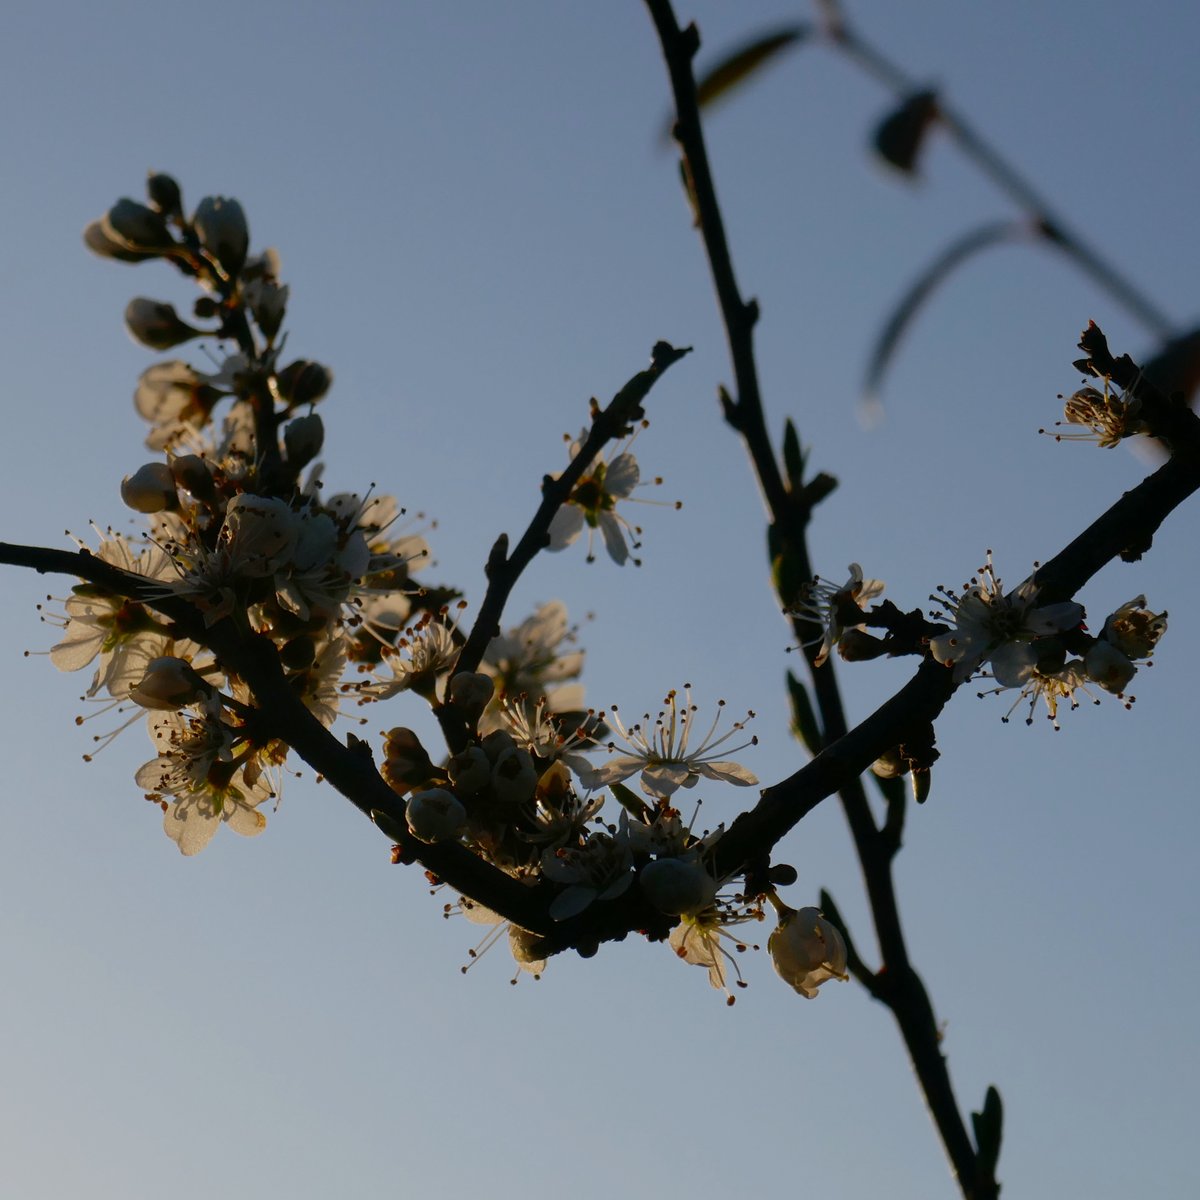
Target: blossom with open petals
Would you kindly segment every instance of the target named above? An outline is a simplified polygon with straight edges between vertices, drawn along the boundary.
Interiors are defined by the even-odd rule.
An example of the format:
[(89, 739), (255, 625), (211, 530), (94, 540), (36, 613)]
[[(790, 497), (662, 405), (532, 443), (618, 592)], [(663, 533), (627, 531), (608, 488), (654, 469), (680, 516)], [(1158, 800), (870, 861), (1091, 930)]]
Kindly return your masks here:
[(939, 601), (955, 627), (931, 639), (929, 647), (935, 660), (953, 669), (955, 682), (964, 681), (987, 660), (1000, 686), (1017, 686), (1036, 663), (1037, 655), (1030, 645), (1034, 640), (1078, 627), (1085, 615), (1082, 606), (1069, 600), (1042, 606), (1036, 604), (1039, 588), (1031, 577), (1007, 595), (994, 570), (989, 552), (987, 561), (960, 595), (941, 587)]
[(788, 610), (788, 614), (814, 621), (821, 626), (821, 633), (804, 643), (806, 646), (821, 643), (812, 664), (819, 667), (826, 661), (832, 649), (849, 629), (862, 629), (862, 622), (856, 619), (867, 603), (881, 594), (886, 586), (882, 581), (864, 578), (859, 564), (852, 562), (849, 566), (850, 577), (840, 588), (817, 577), (803, 589), (799, 602)]
[[(639, 773), (641, 790), (649, 796), (669, 797), (680, 787), (693, 787), (701, 777), (742, 786), (752, 786), (758, 782), (756, 776), (738, 763), (716, 757), (715, 750), (745, 728), (745, 721), (739, 721), (718, 738), (716, 731), (724, 701), (718, 701), (718, 713), (699, 745), (689, 748), (692, 726), (697, 707), (691, 703), (690, 687), (685, 689), (682, 705), (674, 688), (665, 699), (666, 707), (655, 717), (645, 714), (642, 722), (625, 729), (615, 707), (606, 715), (625, 748), (600, 766), (580, 774), (584, 784), (590, 788), (605, 787)], [(751, 737), (732, 752), (757, 744), (757, 737)], [(617, 752), (616, 742), (609, 742), (609, 750)]]
[[(586, 527), (588, 531), (588, 561), (595, 560), (592, 544), (594, 530), (599, 530), (609, 556), (620, 566), (630, 559), (630, 548), (626, 540), (627, 535), (634, 549), (638, 549), (640, 530), (617, 511), (618, 503), (629, 498), (640, 480), (640, 471), (636, 458), (626, 450), (606, 461), (601, 454), (592, 460), (551, 522), (549, 549), (558, 551), (573, 543)], [(572, 460), (578, 455), (588, 436), (584, 429), (578, 438), (570, 444), (569, 455)]]

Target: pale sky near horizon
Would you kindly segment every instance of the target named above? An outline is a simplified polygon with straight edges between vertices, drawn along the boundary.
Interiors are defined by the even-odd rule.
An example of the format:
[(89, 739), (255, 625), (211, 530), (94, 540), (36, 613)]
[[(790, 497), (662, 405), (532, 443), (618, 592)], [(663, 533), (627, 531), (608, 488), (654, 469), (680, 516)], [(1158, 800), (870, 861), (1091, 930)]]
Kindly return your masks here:
[[(605, 399), (645, 363), (658, 338), (696, 347), (655, 389), (637, 454), (683, 509), (643, 508), (643, 568), (585, 563), (582, 548), (537, 560), (509, 606), (509, 625), (554, 596), (581, 622), (589, 701), (638, 713), (688, 681), (702, 705), (755, 710), (760, 745), (741, 759), (769, 784), (805, 761), (789, 734), (783, 684), (790, 636), (769, 592), (761, 504), (714, 396), (731, 375), (705, 265), (661, 130), (669, 98), (653, 28), (641, 4), (212, 3), (16, 5), (0, 19), (7, 412), (3, 540), (68, 546), (62, 532), (127, 522), (117, 485), (149, 456), (129, 395), (152, 354), (125, 336), (120, 314), (135, 294), (186, 303), (187, 289), (158, 263), (133, 268), (89, 256), (79, 231), (156, 168), (177, 176), (189, 207), (207, 193), (240, 198), (257, 248), (277, 246), (291, 291), (289, 349), (331, 365), (325, 477), (340, 490), (376, 486), (434, 521), (435, 573), (480, 600), (486, 551), (501, 529), (519, 535), (595, 395)], [(0, 841), (0, 1197), (110, 1200), (411, 1195), (519, 1197), (774, 1194), (948, 1200), (957, 1195), (889, 1017), (851, 983), (802, 1001), (752, 952), (741, 962), (750, 985), (733, 1008), (666, 948), (631, 939), (513, 986), (502, 948), (460, 975), (478, 928), (443, 916), (419, 872), (390, 866), (386, 841), (327, 787), (291, 779), (263, 837), (247, 841), (224, 829), (199, 858), (182, 860), (132, 780), (152, 746), (137, 726), (85, 766), (92, 725), (73, 725), (87, 677), (61, 675), (41, 656), (56, 638), (33, 607), (71, 582), (5, 571), (5, 835)], [(997, 1085), (1008, 1112), (999, 1172), (1007, 1197), (1183, 1197), (1200, 1192), (1191, 1134), (1196, 1114), (1195, 794), (1190, 673), (1200, 665), (1193, 505), (1168, 520), (1142, 563), (1109, 565), (1080, 595), (1093, 623), (1139, 592), (1171, 619), (1153, 670), (1138, 675), (1133, 712), (1110, 698), (1049, 723), (1000, 722), (1011, 700), (961, 690), (942, 719), (931, 799), (911, 815), (897, 877), (914, 961), (930, 988), (963, 1109)], [(934, 297), (903, 346), (884, 390), (885, 421), (864, 431), (855, 404), (869, 345), (897, 295), (952, 237), (1015, 211), (943, 138), (932, 141), (915, 185), (884, 171), (865, 146), (890, 97), (824, 46), (801, 47), (711, 116), (710, 150), (743, 291), (760, 299), (759, 363), (773, 431), (792, 415), (816, 468), (842, 481), (812, 525), (817, 570), (838, 579), (855, 560), (906, 610), (967, 579), (989, 549), (1010, 584), (1057, 551), (1151, 468), (1136, 454), (1038, 438), (1077, 381), (1075, 341), (1090, 318), (1135, 357), (1154, 339), (1061, 257), (1026, 246), (991, 249)], [(1196, 317), (1197, 17), (1186, 4), (846, 2), (864, 33), (963, 112), (1184, 331)], [(825, 802), (780, 847), (799, 872), (793, 905), (833, 892), (861, 948), (875, 955), (860, 879), (838, 809)], [(693, 1), (706, 54), (807, 12), (805, 3)], [(911, 661), (837, 665), (853, 717), (864, 717), (910, 676)], [(702, 787), (707, 823), (733, 819), (743, 796)], [(425, 722), (399, 699), (367, 728)]]

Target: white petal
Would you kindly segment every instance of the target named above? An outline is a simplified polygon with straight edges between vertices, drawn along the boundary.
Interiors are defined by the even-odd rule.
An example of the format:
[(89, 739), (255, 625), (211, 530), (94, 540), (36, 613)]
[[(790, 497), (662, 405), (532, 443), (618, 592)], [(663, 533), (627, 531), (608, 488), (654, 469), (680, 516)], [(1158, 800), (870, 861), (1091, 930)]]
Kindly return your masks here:
[(629, 453), (622, 453), (614, 458), (608, 465), (604, 482), (605, 489), (613, 498), (621, 499), (629, 496), (640, 480), (640, 471), (635, 457)]
[(552, 520), (549, 529), (549, 542), (548, 549), (555, 551), (560, 550), (574, 542), (582, 531), (584, 520), (582, 512), (576, 505), (564, 504), (559, 509)]
[(730, 761), (702, 763), (695, 764), (695, 770), (706, 777), (715, 780), (731, 783), (738, 786), (753, 786), (759, 782), (756, 776), (746, 768), (737, 763)]
[(192, 856), (203, 850), (214, 837), (221, 818), (216, 814), (210, 801), (189, 799), (171, 804), (164, 815), (163, 826), (168, 837), (175, 841), (183, 855)]
[(599, 527), (609, 556), (619, 565), (623, 565), (630, 555), (625, 540), (624, 532), (618, 519), (611, 513), (600, 513), (598, 520)]

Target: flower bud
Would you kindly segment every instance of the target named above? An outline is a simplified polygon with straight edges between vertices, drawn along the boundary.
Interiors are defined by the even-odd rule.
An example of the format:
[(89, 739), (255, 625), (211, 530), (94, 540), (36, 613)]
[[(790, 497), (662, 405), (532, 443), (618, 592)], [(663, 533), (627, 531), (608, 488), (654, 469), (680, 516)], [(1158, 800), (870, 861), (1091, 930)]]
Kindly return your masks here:
[(211, 257), (215, 259), (227, 277), (232, 278), (237, 276), (246, 260), (249, 243), (248, 225), (242, 207), (236, 199), (210, 195), (200, 201), (192, 218), (192, 225), (201, 244)]
[(476, 722), (494, 695), (494, 682), (491, 677), (480, 673), (463, 672), (454, 676), (451, 680), (449, 690), (451, 702), (462, 711), (469, 721)]
[(494, 764), (499, 760), (500, 756), (515, 748), (516, 744), (511, 734), (504, 730), (496, 730), (485, 737), (482, 742), (482, 746), (486, 753), (490, 762)]
[(438, 773), (427, 752), (414, 731), (405, 727), (395, 727), (385, 734), (385, 761), (382, 768), (382, 774), (393, 790), (402, 795), (414, 787), (430, 779)]
[(510, 951), (514, 960), (522, 970), (532, 974), (537, 979), (545, 969), (546, 961), (543, 950), (544, 940), (540, 935), (510, 924), (508, 938)]
[(174, 711), (209, 697), (213, 689), (188, 663), (178, 657), (164, 656), (155, 658), (150, 661), (140, 682), (129, 691), (129, 698), (145, 708)]
[(1137, 669), (1124, 652), (1101, 638), (1087, 652), (1084, 661), (1085, 670), (1089, 679), (1108, 692), (1118, 694), (1123, 692), (1136, 673)]
[(795, 911), (773, 898), (779, 914), (779, 923), (768, 939), (768, 950), (777, 973), (799, 993), (807, 998), (815, 998), (820, 985), (830, 979), (846, 980), (847, 948), (841, 933), (814, 906)]
[(530, 799), (539, 780), (531, 755), (525, 750), (515, 746), (502, 752), (495, 762), (492, 771), (492, 788), (497, 799), (503, 803), (518, 804)]
[(333, 380), (332, 371), (316, 362), (309, 360), (296, 360), (276, 375), (276, 388), (280, 398), (290, 409), (316, 403), (328, 392)]
[(492, 777), (492, 766), (482, 748), (474, 745), (450, 758), (447, 765), (448, 774), (457, 792), (466, 796), (474, 795), (489, 785)]
[(661, 858), (648, 863), (639, 874), (639, 882), (649, 901), (662, 912), (673, 915), (693, 914), (711, 906), (716, 896), (717, 883), (698, 861), (678, 858)]
[(116, 203), (100, 221), (101, 230), (108, 240), (127, 250), (154, 255), (173, 248), (176, 244), (161, 213), (130, 199), (124, 198)]
[(158, 257), (155, 252), (129, 250), (125, 243), (106, 232), (103, 219), (98, 219), (89, 223), (82, 234), (86, 247), (99, 256), (125, 262), (135, 263)]
[(406, 805), (406, 819), (410, 832), (420, 841), (432, 843), (455, 837), (466, 828), (466, 810), (460, 801), (447, 789), (435, 788), (413, 794)]
[(155, 350), (167, 350), (205, 332), (182, 322), (172, 304), (139, 297), (131, 300), (126, 307), (124, 317), (127, 328), (135, 340)]
[(178, 506), (178, 497), (171, 469), (165, 462), (147, 463), (130, 476), (126, 476), (121, 484), (120, 491), (123, 502), (135, 511), (147, 514), (175, 510)]
[(900, 752), (898, 747), (894, 747), (872, 763), (870, 769), (876, 776), (882, 779), (893, 779), (907, 774), (910, 769), (908, 761)]
[(212, 473), (206, 460), (199, 456), (190, 454), (174, 457), (169, 464), (175, 483), (200, 500), (207, 501), (215, 497), (215, 486)]
[(296, 469), (302, 468), (314, 459), (322, 449), (324, 436), (323, 423), (319, 415), (314, 413), (294, 419), (285, 427), (283, 436), (288, 463)]
[(151, 172), (148, 176), (146, 185), (147, 195), (153, 208), (168, 218), (182, 216), (182, 196), (180, 187), (174, 178), (164, 173)]
[(243, 295), (261, 331), (268, 342), (273, 342), (284, 319), (289, 293), (288, 286), (279, 284), (273, 280), (255, 279), (243, 287)]
[(887, 653), (887, 646), (882, 640), (858, 628), (847, 628), (837, 643), (838, 654), (844, 660), (849, 662), (873, 660)]

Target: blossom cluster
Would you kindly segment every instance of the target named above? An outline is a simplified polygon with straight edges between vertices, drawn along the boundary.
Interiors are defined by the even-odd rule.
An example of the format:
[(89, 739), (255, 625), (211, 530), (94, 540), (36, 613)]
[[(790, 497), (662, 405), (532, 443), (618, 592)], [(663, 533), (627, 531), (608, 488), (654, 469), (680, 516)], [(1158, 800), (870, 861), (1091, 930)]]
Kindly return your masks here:
[[(701, 782), (753, 787), (757, 777), (728, 756), (757, 742), (753, 736), (729, 748), (753, 713), (720, 731), (721, 708), (704, 733), (692, 734), (698, 711), (689, 689), (669, 692), (659, 713), (627, 726), (617, 712), (586, 709), (580, 679), (584, 656), (563, 604), (552, 601), (491, 640), (469, 666), (462, 666), (464, 601), (453, 587), (419, 587), (412, 577), (429, 559), (423, 535), (400, 527), (404, 510), (386, 494), (325, 493), (320, 462), (325, 427), (316, 410), (332, 386), (332, 372), (312, 359), (282, 360), (288, 290), (273, 249), (252, 257), (246, 216), (237, 200), (208, 196), (188, 216), (178, 184), (161, 173), (148, 180), (146, 204), (122, 199), (84, 232), (92, 251), (124, 262), (164, 260), (200, 288), (189, 320), (167, 302), (138, 297), (125, 310), (133, 338), (159, 352), (205, 337), (214, 370), (172, 358), (143, 371), (133, 401), (149, 427), (145, 445), (160, 456), (124, 476), (120, 497), (149, 524), (141, 540), (107, 530), (90, 553), (120, 573), (121, 587), (79, 583), (56, 618), (64, 630), (50, 657), (61, 670), (94, 669), (87, 695), (126, 715), (123, 727), (145, 713), (155, 755), (136, 772), (136, 782), (161, 809), (167, 834), (187, 856), (206, 848), (221, 824), (248, 837), (264, 830), (266, 802), (278, 799), (289, 746), (237, 668), (209, 647), (218, 634), (272, 645), (288, 690), (327, 728), (348, 700), (359, 706), (412, 697), (457, 722), (446, 753), (430, 752), (412, 727), (396, 724), (384, 735), (380, 775), (403, 803), (404, 823), (376, 811), (377, 824), (396, 838), (396, 861), (420, 858), (420, 844), (455, 843), (514, 880), (550, 891), (548, 918), (564, 922), (639, 888), (644, 902), (676, 924), (669, 945), (684, 960), (701, 966), (729, 999), (741, 976), (724, 943), (745, 949), (729, 928), (763, 918), (762, 895), (745, 896), (711, 870), (711, 850), (723, 831), (693, 832), (672, 799)], [(546, 530), (547, 549), (556, 550), (597, 532), (615, 563), (628, 562), (641, 532), (618, 510), (642, 480), (627, 428), (619, 450), (584, 453), (587, 431), (570, 445), (573, 481)], [(769, 945), (777, 970), (804, 995), (845, 971), (840, 935), (810, 909), (796, 914), (770, 893), (782, 923)], [(508, 941), (522, 969), (541, 971), (537, 937), (514, 927)], [(506, 923), (465, 896), (459, 910), (499, 931)], [(615, 822), (601, 815), (607, 791), (621, 802)], [(637, 775), (641, 796), (624, 785)]]

